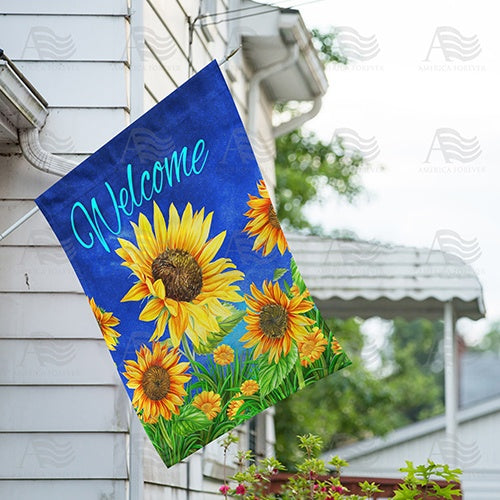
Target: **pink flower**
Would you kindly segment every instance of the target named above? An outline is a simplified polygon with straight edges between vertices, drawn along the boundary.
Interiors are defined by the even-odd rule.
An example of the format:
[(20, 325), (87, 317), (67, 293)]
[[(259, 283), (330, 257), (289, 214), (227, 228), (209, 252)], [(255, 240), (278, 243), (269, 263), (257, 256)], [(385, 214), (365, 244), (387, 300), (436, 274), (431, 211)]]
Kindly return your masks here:
[(224, 484), (219, 489), (219, 490), (222, 494), (226, 495), (230, 489), (230, 487), (228, 485)]
[(235, 494), (240, 495), (244, 495), (246, 493), (246, 489), (244, 485), (240, 484), (239, 483), (235, 490)]

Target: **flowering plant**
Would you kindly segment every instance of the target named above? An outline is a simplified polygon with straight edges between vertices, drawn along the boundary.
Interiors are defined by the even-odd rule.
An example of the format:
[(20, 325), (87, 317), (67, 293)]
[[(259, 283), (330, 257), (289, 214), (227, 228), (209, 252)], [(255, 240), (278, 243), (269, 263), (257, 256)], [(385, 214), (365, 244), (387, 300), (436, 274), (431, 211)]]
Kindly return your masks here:
[[(274, 500), (278, 498), (284, 500), (367, 500), (377, 497), (377, 493), (383, 493), (378, 484), (366, 481), (357, 483), (363, 495), (352, 494), (341, 482), (341, 468), (348, 466), (347, 462), (336, 456), (327, 463), (318, 457), (322, 447), (322, 438), (310, 434), (299, 437), (299, 446), (304, 452), (304, 459), (296, 465), (296, 474), (290, 475), (278, 494), (271, 492), (270, 486), (273, 479), (280, 471), (285, 471), (285, 467), (275, 458), (266, 458), (255, 464), (251, 451), (238, 451), (237, 456), (238, 472), (229, 479), (235, 485), (231, 487), (225, 477), (224, 483), (219, 490), (225, 498), (234, 497), (246, 500)], [(457, 482), (461, 473), (461, 469), (452, 469), (447, 465), (437, 464), (429, 460), (427, 464), (415, 466), (410, 461), (406, 461), (406, 467), (399, 469), (407, 474), (390, 498), (394, 500), (415, 500), (423, 498), (430, 500), (438, 499), (451, 500), (462, 498), (460, 489)], [(238, 440), (230, 433), (223, 442), (225, 461), (229, 446)], [(434, 477), (447, 482), (444, 487)]]

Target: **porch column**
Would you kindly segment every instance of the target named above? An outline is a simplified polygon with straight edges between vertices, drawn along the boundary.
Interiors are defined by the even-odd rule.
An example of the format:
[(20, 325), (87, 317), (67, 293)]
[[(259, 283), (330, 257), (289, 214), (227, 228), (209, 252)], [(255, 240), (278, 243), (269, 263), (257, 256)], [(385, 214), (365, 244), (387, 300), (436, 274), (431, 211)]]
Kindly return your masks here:
[(458, 404), (457, 355), (456, 337), (454, 325), (454, 314), (452, 301), (447, 301), (444, 306), (444, 359), (445, 381), (445, 406), (446, 428), (446, 438), (449, 442), (449, 446), (451, 453), (449, 466), (456, 466), (457, 454), (456, 455), (458, 422), (457, 420)]

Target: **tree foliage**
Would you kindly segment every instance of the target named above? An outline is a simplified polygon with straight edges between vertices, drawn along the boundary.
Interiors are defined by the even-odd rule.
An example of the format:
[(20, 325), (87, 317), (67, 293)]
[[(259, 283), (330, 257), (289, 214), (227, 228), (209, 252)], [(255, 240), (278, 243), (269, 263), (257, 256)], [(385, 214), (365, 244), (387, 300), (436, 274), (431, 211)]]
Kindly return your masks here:
[(360, 331), (361, 321), (353, 318), (345, 321), (338, 320), (329, 322), (337, 338), (354, 363), (334, 375), (326, 378), (277, 404), (275, 421), (277, 438), (276, 449), (278, 458), (289, 466), (297, 458), (299, 451), (294, 443), (297, 435), (312, 432), (320, 436), (325, 444), (325, 451), (366, 438), (383, 435), (396, 428), (443, 412), (443, 371), (440, 348), (442, 337), (442, 323), (423, 320), (408, 322), (398, 318), (394, 321), (392, 330), (381, 352), (381, 367), (376, 374), (368, 370), (361, 355), (365, 339)]
[[(442, 357), (439, 348), (442, 336), (442, 324), (421, 320), (409, 323), (398, 318), (394, 321), (392, 330), (381, 353), (381, 373), (373, 373), (366, 369), (361, 354), (364, 342), (360, 329), (361, 321), (354, 319), (330, 321), (330, 327), (353, 362), (351, 366), (295, 394), (277, 405), (275, 418), (277, 439), (276, 448), (279, 459), (290, 466), (297, 458), (296, 436), (312, 432), (320, 436), (328, 449), (376, 435), (382, 435), (395, 428), (443, 412), (443, 368), (439, 361)], [(303, 209), (313, 203), (319, 203), (334, 195), (350, 201), (362, 190), (358, 172), (364, 161), (359, 153), (347, 150), (338, 138), (324, 142), (312, 131), (296, 130), (277, 139), (276, 173), (277, 177), (276, 201), (278, 217), (285, 227), (319, 233), (322, 227), (314, 226), (307, 218)], [(314, 30), (313, 35), (315, 44), (325, 64), (347, 62), (334, 43), (335, 30), (324, 33)], [(293, 114), (293, 108), (280, 109)]]
[[(277, 187), (276, 191), (277, 211), (281, 223), (286, 227), (302, 230), (306, 229), (315, 233), (321, 232), (321, 227), (313, 225), (304, 214), (304, 208), (313, 202), (318, 203), (332, 196), (340, 196), (350, 201), (362, 190), (357, 173), (364, 160), (358, 152), (347, 151), (340, 138), (334, 137), (323, 141), (315, 132), (299, 129), (278, 138), (276, 142), (277, 157), (276, 162)], [(335, 31), (322, 32), (312, 29), (313, 41), (324, 64), (346, 64), (347, 60), (341, 53), (334, 43)], [(297, 107), (289, 104), (277, 106), (277, 111), (287, 113), (292, 116), (297, 113)]]
[(357, 174), (358, 169), (363, 163), (363, 159), (359, 154), (346, 152), (341, 142), (336, 139), (329, 142), (322, 141), (314, 132), (308, 131), (296, 130), (277, 139), (277, 149), (276, 166), (277, 186), (276, 195), (278, 216), (282, 224), (286, 227), (298, 229), (309, 229), (315, 232), (319, 232), (319, 227), (312, 225), (304, 213), (304, 207), (313, 202), (317, 203), (333, 195), (338, 195), (350, 200), (360, 192), (361, 188)]

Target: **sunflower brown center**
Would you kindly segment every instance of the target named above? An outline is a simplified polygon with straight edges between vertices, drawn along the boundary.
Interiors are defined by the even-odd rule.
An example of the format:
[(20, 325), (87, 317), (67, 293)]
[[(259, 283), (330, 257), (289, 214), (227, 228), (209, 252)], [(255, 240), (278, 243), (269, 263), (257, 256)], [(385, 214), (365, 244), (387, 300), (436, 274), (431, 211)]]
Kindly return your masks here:
[(159, 366), (153, 365), (144, 372), (142, 384), (145, 395), (151, 400), (157, 401), (162, 399), (167, 395), (170, 388), (170, 377), (166, 369)]
[(275, 228), (279, 228), (281, 227), (275, 210), (272, 204), (269, 207), (268, 217), (270, 225)]
[(174, 249), (167, 249), (157, 257), (152, 264), (152, 273), (154, 281), (161, 279), (165, 287), (167, 297), (177, 301), (184, 301), (188, 302), (196, 298), (201, 291), (203, 283), (201, 268), (193, 256), (184, 250)]
[(287, 312), (283, 307), (277, 304), (271, 304), (263, 307), (259, 316), (259, 325), (263, 333), (270, 339), (278, 339), (284, 337), (287, 327)]

